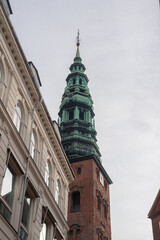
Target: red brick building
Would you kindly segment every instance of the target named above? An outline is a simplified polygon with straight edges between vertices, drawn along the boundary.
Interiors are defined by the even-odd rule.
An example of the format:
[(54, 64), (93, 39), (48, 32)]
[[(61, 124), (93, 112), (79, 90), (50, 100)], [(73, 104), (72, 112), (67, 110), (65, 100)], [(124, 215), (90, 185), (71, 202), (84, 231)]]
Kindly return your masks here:
[(71, 164), (76, 176), (75, 180), (70, 186), (69, 202), (68, 217), (68, 222), (70, 229), (68, 239), (71, 240), (78, 240), (82, 239), (95, 240), (111, 240), (110, 210), (109, 187), (111, 181), (104, 169), (99, 163), (94, 156), (92, 156), (88, 159), (84, 157), (78, 159)]
[(153, 237), (154, 240), (160, 240), (160, 189), (159, 191), (151, 208), (149, 212), (148, 216), (152, 221)]

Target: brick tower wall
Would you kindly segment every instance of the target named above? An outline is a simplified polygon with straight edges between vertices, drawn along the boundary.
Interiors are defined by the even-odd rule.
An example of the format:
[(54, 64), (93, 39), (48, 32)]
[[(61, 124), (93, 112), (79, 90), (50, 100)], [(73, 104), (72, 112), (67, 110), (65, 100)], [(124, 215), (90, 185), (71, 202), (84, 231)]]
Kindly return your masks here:
[[(68, 221), (70, 229), (68, 236), (68, 240), (85, 240), (83, 239), (92, 240), (111, 240), (110, 210), (109, 191), (109, 185), (102, 172), (101, 172), (94, 159), (90, 159), (86, 160), (72, 163), (72, 167), (74, 172), (76, 176), (75, 180), (70, 184), (69, 205), (68, 212)], [(72, 207), (73, 205), (72, 194), (78, 191), (80, 194), (80, 209), (73, 211)]]

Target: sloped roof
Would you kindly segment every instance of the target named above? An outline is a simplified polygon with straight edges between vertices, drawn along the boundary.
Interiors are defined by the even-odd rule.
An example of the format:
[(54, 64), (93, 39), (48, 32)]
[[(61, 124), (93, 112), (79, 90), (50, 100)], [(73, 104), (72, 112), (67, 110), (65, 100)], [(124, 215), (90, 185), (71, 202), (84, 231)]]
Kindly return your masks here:
[(160, 188), (156, 197), (150, 210), (148, 214), (148, 217), (152, 219), (154, 216), (159, 215), (160, 215)]

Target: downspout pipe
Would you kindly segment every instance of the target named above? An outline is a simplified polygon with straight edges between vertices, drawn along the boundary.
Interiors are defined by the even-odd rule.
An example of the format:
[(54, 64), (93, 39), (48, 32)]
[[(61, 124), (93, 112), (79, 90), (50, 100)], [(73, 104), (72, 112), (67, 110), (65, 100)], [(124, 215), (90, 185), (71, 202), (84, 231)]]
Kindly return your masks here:
[(33, 130), (33, 126), (34, 120), (35, 109), (42, 103), (43, 99), (41, 98), (37, 104), (35, 104), (32, 110), (32, 112), (31, 127), (29, 139), (29, 144), (28, 148), (29, 150), (29, 154), (27, 158), (26, 168), (25, 170), (24, 179), (24, 183), (22, 193), (22, 198), (20, 211), (19, 218), (18, 227), (17, 238), (15, 239), (19, 240), (20, 235), (21, 225), (23, 210), (24, 204), (25, 194), (27, 186), (28, 172), (29, 168), (29, 164), (31, 156), (30, 152), (31, 142), (31, 138)]

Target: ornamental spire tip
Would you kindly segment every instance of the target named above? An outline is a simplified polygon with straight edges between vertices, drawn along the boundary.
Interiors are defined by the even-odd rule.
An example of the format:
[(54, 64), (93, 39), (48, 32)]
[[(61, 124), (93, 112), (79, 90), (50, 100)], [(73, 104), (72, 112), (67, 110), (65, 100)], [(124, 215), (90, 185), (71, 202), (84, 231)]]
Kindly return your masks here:
[(76, 44), (78, 48), (80, 45), (80, 36), (79, 38), (80, 34), (79, 30), (78, 28), (77, 38), (76, 39)]

